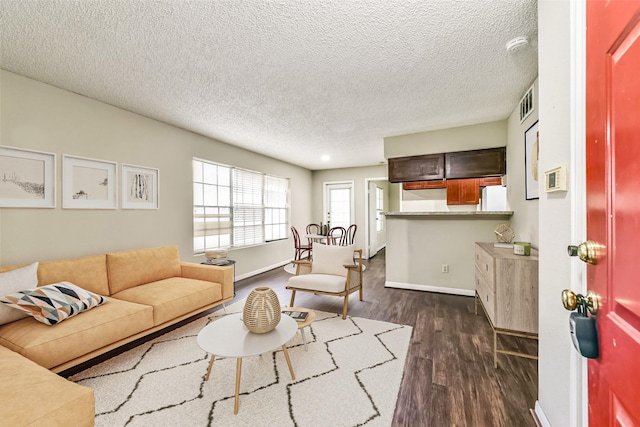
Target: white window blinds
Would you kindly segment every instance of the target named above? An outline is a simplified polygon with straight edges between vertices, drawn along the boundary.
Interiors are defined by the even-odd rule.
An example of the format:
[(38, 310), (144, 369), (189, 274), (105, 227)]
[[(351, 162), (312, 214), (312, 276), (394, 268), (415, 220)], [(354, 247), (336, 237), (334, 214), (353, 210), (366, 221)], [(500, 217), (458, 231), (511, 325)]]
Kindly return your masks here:
[(263, 224), (264, 220), (263, 203), (263, 197), (264, 175), (258, 173), (234, 168), (233, 171), (233, 243), (234, 246), (248, 246), (264, 242), (264, 233)]
[(265, 176), (264, 199), (265, 211), (265, 240), (268, 241), (287, 238), (287, 232), (288, 180), (286, 179), (269, 176)]
[(210, 249), (249, 246), (280, 239), (286, 239), (289, 213), (288, 199), (289, 179), (275, 177), (256, 172), (213, 163), (197, 159), (193, 159), (194, 232), (194, 253), (198, 254)]

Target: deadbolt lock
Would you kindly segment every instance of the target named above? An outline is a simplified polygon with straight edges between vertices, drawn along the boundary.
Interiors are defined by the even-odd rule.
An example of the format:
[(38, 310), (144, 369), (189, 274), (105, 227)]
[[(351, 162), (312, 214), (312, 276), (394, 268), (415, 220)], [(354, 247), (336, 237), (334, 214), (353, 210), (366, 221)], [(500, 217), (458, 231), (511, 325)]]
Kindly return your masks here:
[(594, 241), (589, 240), (589, 241), (584, 242), (577, 246), (573, 245), (569, 245), (567, 248), (568, 254), (570, 256), (578, 256), (581, 261), (594, 265), (597, 264), (598, 260), (604, 256), (605, 250), (605, 246), (601, 244)]

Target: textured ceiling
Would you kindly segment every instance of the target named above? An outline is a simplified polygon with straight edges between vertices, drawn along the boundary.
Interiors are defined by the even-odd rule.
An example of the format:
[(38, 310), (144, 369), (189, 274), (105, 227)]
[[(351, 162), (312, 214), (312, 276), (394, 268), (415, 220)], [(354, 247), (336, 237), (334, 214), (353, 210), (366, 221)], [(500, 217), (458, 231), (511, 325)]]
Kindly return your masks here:
[[(505, 119), (537, 75), (537, 0), (362, 0), (197, 1), (187, 0), (161, 0), (27, 1), (2, 0), (1, 5), (1, 68), (158, 120), (314, 170), (341, 167), (373, 165), (383, 162), (383, 137)], [(515, 52), (506, 52), (505, 43), (520, 34), (530, 38), (530, 46)], [(329, 162), (320, 161), (322, 153), (332, 156)]]

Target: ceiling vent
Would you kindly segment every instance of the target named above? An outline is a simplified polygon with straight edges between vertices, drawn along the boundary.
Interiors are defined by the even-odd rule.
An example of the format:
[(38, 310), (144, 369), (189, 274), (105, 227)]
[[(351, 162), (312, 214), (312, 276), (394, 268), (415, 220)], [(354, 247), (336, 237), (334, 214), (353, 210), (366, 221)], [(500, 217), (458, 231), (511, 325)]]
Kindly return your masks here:
[(533, 84), (527, 91), (521, 100), (519, 104), (519, 111), (520, 123), (522, 123), (531, 113), (534, 109), (534, 99), (533, 92), (534, 86), (533, 88)]

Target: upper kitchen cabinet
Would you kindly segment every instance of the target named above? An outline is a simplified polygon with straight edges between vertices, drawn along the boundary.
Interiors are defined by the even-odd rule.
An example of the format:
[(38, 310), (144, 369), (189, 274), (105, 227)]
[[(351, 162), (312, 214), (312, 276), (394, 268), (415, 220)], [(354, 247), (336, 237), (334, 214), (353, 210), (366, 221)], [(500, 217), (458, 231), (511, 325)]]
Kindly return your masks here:
[(445, 175), (447, 179), (472, 178), (477, 178), (489, 176), (500, 176), (506, 174), (506, 147), (487, 149), (445, 153)]
[(445, 155), (442, 153), (438, 154), (423, 155), (404, 157), (388, 158), (388, 170), (389, 182), (393, 183), (417, 181), (440, 180), (444, 179), (444, 171)]

